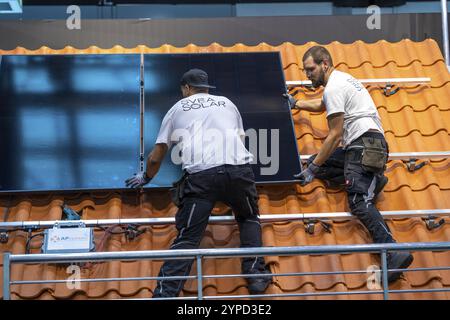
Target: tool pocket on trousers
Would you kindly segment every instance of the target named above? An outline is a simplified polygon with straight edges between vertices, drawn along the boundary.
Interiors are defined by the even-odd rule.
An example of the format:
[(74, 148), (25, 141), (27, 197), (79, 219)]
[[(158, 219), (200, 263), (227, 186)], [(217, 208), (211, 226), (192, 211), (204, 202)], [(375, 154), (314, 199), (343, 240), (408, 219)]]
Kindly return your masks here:
[(369, 172), (377, 173), (383, 171), (385, 167), (387, 160), (387, 153), (385, 148), (384, 148), (380, 139), (368, 138), (364, 138), (362, 139), (364, 147), (362, 155), (361, 162), (363, 168)]
[(361, 193), (365, 194), (369, 188), (373, 178), (373, 173), (367, 172), (365, 168), (360, 164), (362, 163), (356, 164), (358, 163), (347, 162), (345, 168), (345, 183), (347, 192), (352, 193)]

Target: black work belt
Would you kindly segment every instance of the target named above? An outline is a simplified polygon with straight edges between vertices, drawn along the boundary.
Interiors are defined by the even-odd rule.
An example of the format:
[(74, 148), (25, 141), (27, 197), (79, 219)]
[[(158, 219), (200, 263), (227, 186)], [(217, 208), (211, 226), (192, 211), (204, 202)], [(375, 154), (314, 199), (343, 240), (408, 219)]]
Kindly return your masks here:
[(231, 169), (238, 168), (252, 167), (251, 166), (250, 164), (233, 165), (229, 164), (223, 164), (225, 165), (221, 165), (204, 170), (197, 172), (193, 173), (189, 173), (185, 172), (189, 175), (202, 174), (206, 174), (223, 173)]
[(190, 176), (194, 176), (199, 175), (196, 177), (203, 175), (223, 174), (228, 171), (236, 170), (241, 169), (247, 167), (251, 168), (250, 164), (235, 165), (225, 164), (190, 174), (185, 170), (183, 170), (183, 174), (181, 178), (177, 181), (173, 183), (173, 187), (170, 190), (172, 200), (176, 206), (180, 207), (182, 199), (184, 194), (185, 184), (186, 179)]

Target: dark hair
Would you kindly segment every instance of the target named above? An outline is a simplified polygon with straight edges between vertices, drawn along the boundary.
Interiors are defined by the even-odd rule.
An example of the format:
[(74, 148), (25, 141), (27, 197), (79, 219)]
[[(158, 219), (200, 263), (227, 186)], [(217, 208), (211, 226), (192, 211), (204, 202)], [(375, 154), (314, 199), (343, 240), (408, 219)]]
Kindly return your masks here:
[(313, 46), (307, 50), (303, 56), (302, 62), (303, 61), (304, 61), (310, 56), (311, 56), (316, 64), (321, 64), (324, 60), (328, 60), (329, 64), (333, 67), (333, 63), (332, 58), (329, 52), (325, 47), (321, 46)]

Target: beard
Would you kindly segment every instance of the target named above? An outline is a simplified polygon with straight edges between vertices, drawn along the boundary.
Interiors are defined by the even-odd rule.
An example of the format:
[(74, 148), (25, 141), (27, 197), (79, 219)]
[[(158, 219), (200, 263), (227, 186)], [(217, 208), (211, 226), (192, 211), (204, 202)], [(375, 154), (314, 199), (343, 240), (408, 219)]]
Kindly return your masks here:
[(313, 87), (317, 88), (323, 85), (324, 85), (325, 72), (322, 70), (319, 75), (317, 80), (311, 80)]

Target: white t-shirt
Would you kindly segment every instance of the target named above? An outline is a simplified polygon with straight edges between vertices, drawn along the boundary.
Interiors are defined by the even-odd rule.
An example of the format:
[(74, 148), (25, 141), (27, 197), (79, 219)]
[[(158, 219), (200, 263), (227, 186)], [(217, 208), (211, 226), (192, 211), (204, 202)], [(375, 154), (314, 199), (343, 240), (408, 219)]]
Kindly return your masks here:
[(155, 144), (164, 143), (170, 148), (172, 143), (176, 143), (171, 153), (172, 161), (176, 164), (182, 164), (182, 168), (191, 173), (202, 171), (217, 166), (225, 164), (239, 165), (253, 162), (253, 156), (245, 147), (244, 141), (245, 135), (241, 116), (237, 108), (228, 98), (221, 96), (216, 96), (204, 93), (198, 93), (177, 102), (167, 113), (164, 118)]
[(353, 141), (369, 130), (374, 129), (385, 135), (377, 109), (367, 89), (356, 79), (349, 74), (334, 69), (331, 74), (324, 90), (323, 98), (322, 99), (326, 107), (328, 117), (333, 114), (338, 113), (344, 113), (344, 122), (343, 143), (344, 149)]

